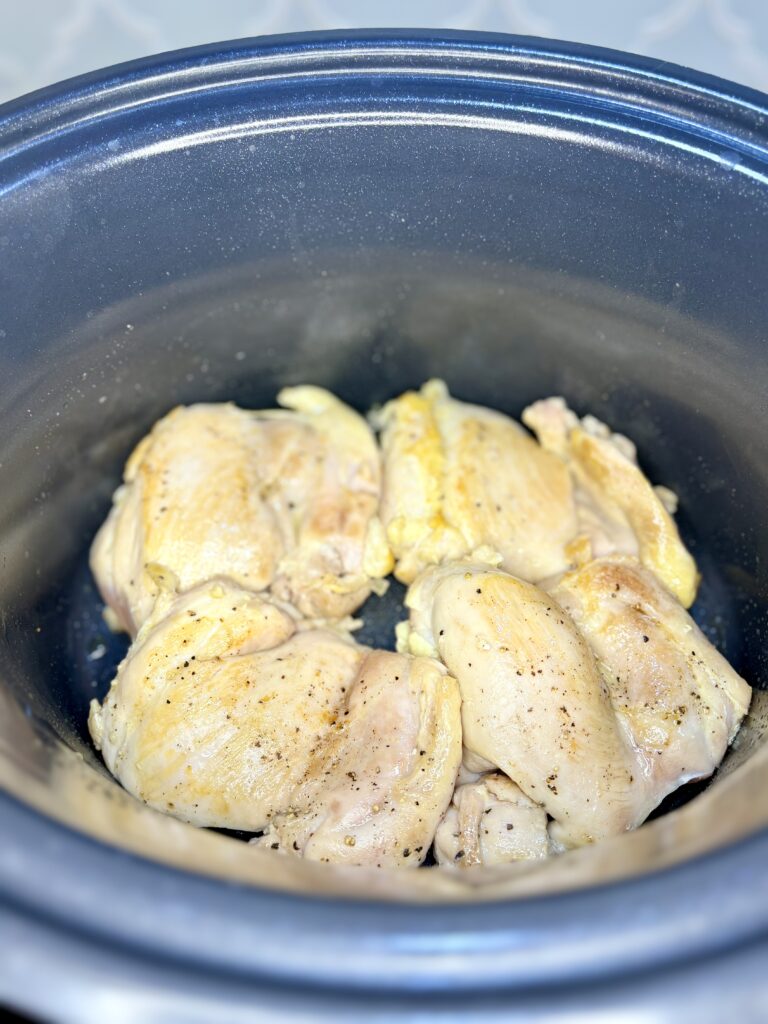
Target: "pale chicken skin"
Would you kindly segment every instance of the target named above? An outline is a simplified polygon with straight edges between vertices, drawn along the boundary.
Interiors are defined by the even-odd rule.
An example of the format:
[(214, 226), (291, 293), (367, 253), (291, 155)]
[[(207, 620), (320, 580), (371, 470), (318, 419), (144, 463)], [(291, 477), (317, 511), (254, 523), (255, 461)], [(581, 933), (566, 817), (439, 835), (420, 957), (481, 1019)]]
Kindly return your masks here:
[(398, 579), (408, 584), (428, 565), (465, 556), (484, 546), (495, 550), (505, 569), (533, 582), (563, 571), (571, 564), (565, 549), (578, 530), (570, 476), (562, 460), (536, 443), (520, 425), (500, 412), (454, 400), (441, 380), (432, 380), (418, 392), (408, 392), (388, 403), (373, 418), (380, 430), (385, 472), (380, 516), (396, 562), (394, 572)]
[(568, 615), (549, 594), (498, 569), (461, 561), (428, 569), (410, 587), (405, 601), (411, 612), (408, 632), (401, 631), (399, 641), (414, 653), (437, 654), (456, 678), (461, 691), (464, 746), (502, 771), (553, 818), (549, 833), (559, 848), (578, 846), (637, 826), (649, 812), (645, 793), (635, 785), (637, 770), (632, 745), (617, 719), (593, 655)]
[(274, 818), (259, 845), (305, 858), (352, 865), (404, 868), (417, 866), (425, 859), (439, 822), (451, 798), (461, 757), (460, 697), (456, 683), (434, 659), (374, 650), (364, 659), (336, 724), (314, 755), (300, 783), (291, 795), (289, 811)]
[(638, 556), (643, 563), (686, 608), (695, 600), (699, 578), (695, 562), (683, 544), (670, 510), (677, 502), (666, 488), (653, 488), (637, 464), (635, 445), (627, 438), (612, 431), (590, 415), (580, 420), (561, 398), (550, 398), (534, 403), (523, 412), (523, 422), (534, 431), (544, 448), (560, 457), (573, 473), (579, 530), (568, 551), (576, 564), (614, 553)]
[(372, 591), (380, 593), (387, 588), (384, 579), (392, 570), (393, 561), (378, 514), (382, 479), (380, 450), (366, 420), (324, 389), (304, 386), (282, 389), (277, 401), (291, 411), (275, 410), (258, 414), (265, 422), (265, 428), (276, 433), (274, 461), (266, 483), (266, 500), (285, 529), (284, 553), (271, 588), (277, 596), (293, 603), (304, 615), (340, 619), (355, 612)]
[(464, 868), (508, 864), (516, 861), (546, 858), (551, 853), (547, 815), (543, 808), (529, 799), (516, 784), (502, 774), (494, 773), (482, 777), (476, 781), (457, 786), (451, 804), (437, 829), (434, 846), (436, 861), (441, 865), (454, 865)]
[[(685, 609), (695, 600), (699, 573), (674, 524), (675, 495), (644, 477), (633, 443), (590, 416), (579, 419), (559, 397), (533, 403), (522, 417), (537, 439), (501, 412), (454, 400), (442, 381), (432, 380), (370, 415), (383, 449), (363, 418), (321, 387), (286, 388), (277, 396), (281, 409), (247, 411), (228, 403), (179, 407), (159, 421), (131, 454), (110, 512), (92, 545), (91, 565), (113, 625), (130, 633), (134, 640), (103, 702), (92, 701), (88, 728), (110, 771), (137, 799), (195, 825), (265, 833), (253, 842), (284, 855), (353, 866), (410, 868), (420, 866), (433, 843), (437, 862), (460, 869), (539, 859), (638, 827), (670, 791), (715, 771), (749, 707), (752, 690), (703, 635)], [(409, 620), (397, 628), (398, 653), (372, 650), (353, 641), (350, 617), (391, 571), (408, 585)]]
[(400, 632), (400, 642), (416, 653), (436, 651), (460, 683), (464, 742), (468, 750), (498, 767), (551, 815), (550, 835), (556, 849), (579, 845), (637, 827), (668, 794), (687, 782), (710, 776), (722, 759), (749, 706), (751, 690), (700, 631), (683, 607), (636, 558), (618, 556), (593, 561), (561, 578), (548, 593), (493, 568), (459, 562), (427, 570), (411, 587), (406, 600), (411, 612), (409, 628)]
[(262, 829), (275, 814), (286, 809), (291, 792), (307, 770), (311, 758), (341, 712), (344, 698), (368, 652), (339, 631), (310, 628), (300, 629), (295, 612), (222, 579), (207, 582), (180, 596), (163, 594), (129, 650), (102, 705), (93, 700), (88, 728), (109, 769), (130, 793), (154, 807), (197, 825), (256, 831)]
[(641, 776), (655, 804), (684, 783), (710, 776), (722, 759), (750, 705), (751, 689), (712, 645), (681, 606), (646, 568), (634, 559), (617, 557), (596, 560), (564, 577), (551, 591), (562, 607), (568, 611), (596, 657), (618, 716), (623, 719), (636, 747)]
[(150, 613), (160, 590), (170, 584), (182, 592), (216, 575), (256, 592), (271, 587), (276, 595), (291, 602), (305, 615), (339, 619), (352, 613), (391, 570), (391, 557), (377, 516), (381, 479), (380, 457), (374, 437), (363, 419), (328, 392), (316, 387), (284, 388), (277, 400), (288, 409), (252, 413), (228, 404), (179, 407), (160, 420), (134, 450), (125, 467), (125, 482), (116, 492), (113, 506), (90, 551), (92, 570), (116, 625), (134, 635)]

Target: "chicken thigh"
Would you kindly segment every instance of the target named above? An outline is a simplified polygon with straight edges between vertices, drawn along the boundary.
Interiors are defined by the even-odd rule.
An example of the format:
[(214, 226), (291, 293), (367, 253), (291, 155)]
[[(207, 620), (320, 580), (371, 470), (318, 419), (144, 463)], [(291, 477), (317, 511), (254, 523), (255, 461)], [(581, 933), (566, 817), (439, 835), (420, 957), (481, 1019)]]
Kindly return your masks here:
[(554, 818), (549, 832), (557, 848), (582, 844), (638, 826), (668, 794), (687, 782), (709, 776), (720, 762), (749, 706), (751, 690), (699, 630), (683, 607), (636, 558), (618, 556), (594, 561), (566, 575), (547, 593), (495, 569), (460, 562), (427, 570), (409, 589), (410, 624), (399, 640), (415, 652), (437, 651), (461, 686), (464, 741), (467, 749), (499, 767)]
[(635, 445), (627, 438), (612, 431), (591, 415), (579, 420), (561, 398), (551, 398), (534, 403), (523, 412), (523, 420), (536, 434), (543, 447), (561, 458), (573, 473), (580, 537), (569, 549), (577, 563), (615, 553), (636, 555), (686, 608), (694, 602), (698, 583), (698, 574), (694, 560), (683, 544), (670, 511), (677, 505), (674, 495), (664, 488), (653, 488), (637, 465)]
[(253, 831), (262, 829), (273, 815), (286, 809), (291, 792), (303, 776), (316, 750), (341, 713), (345, 693), (353, 683), (368, 651), (339, 632), (309, 628), (301, 631), (295, 613), (224, 580), (212, 580), (178, 596), (163, 593), (126, 656), (102, 705), (93, 700), (88, 728), (108, 767), (128, 791), (151, 806), (198, 825)]
[(452, 864), (464, 868), (480, 865), (508, 864), (515, 861), (546, 858), (550, 852), (547, 815), (542, 807), (529, 800), (516, 784), (503, 775), (497, 773), (484, 776), (475, 782), (457, 786), (451, 804), (436, 832), (434, 848), (437, 862), (442, 865)]
[(316, 387), (305, 386), (282, 389), (277, 401), (291, 411), (273, 410), (257, 414), (270, 441), (267, 447), (267, 467), (262, 473), (265, 499), (285, 531), (284, 552), (271, 588), (277, 596), (292, 603), (305, 615), (338, 620), (354, 612), (374, 590), (380, 594), (387, 588), (384, 579), (392, 570), (393, 561), (378, 514), (381, 485), (381, 460), (378, 446), (366, 420), (328, 392)]
[(461, 689), (464, 744), (468, 750), (499, 768), (554, 819), (549, 831), (558, 847), (578, 846), (637, 826), (649, 812), (644, 792), (635, 785), (637, 770), (632, 743), (617, 719), (593, 655), (566, 612), (545, 592), (504, 572), (478, 564), (459, 561), (426, 570), (409, 589), (405, 604), (411, 609), (409, 632), (400, 632), (399, 643), (416, 653), (438, 654)]
[(452, 399), (442, 381), (432, 380), (418, 392), (408, 392), (386, 404), (373, 419), (382, 432), (384, 475), (381, 515), (389, 544), (396, 560), (395, 576), (409, 584), (425, 566), (467, 555), (486, 545), (498, 553), (504, 568), (534, 582), (567, 569), (570, 561), (564, 548), (578, 531), (570, 478), (563, 461), (537, 444), (521, 426), (502, 413)]
[(375, 440), (364, 420), (328, 392), (312, 386), (284, 389), (277, 400), (289, 409), (252, 413), (227, 404), (179, 407), (160, 420), (136, 448), (126, 464), (125, 483), (116, 492), (112, 510), (95, 539), (91, 554), (91, 568), (116, 624), (134, 635), (148, 615), (161, 588), (169, 583), (182, 592), (214, 576), (224, 576), (248, 590), (259, 591), (271, 586), (278, 597), (293, 602), (304, 615), (339, 618), (352, 613), (391, 569), (391, 557), (377, 516), (380, 484), (380, 460)]
[(685, 782), (710, 776), (722, 759), (750, 704), (751, 688), (708, 641), (684, 609), (637, 559), (617, 557), (597, 560), (567, 575), (550, 591), (562, 607), (567, 610), (594, 653), (618, 716), (624, 721), (637, 750), (640, 772), (653, 806)]
[(363, 661), (336, 725), (315, 752), (300, 783), (291, 795), (289, 811), (274, 818), (260, 844), (315, 860), (383, 867), (415, 867), (425, 859), (439, 822), (451, 798), (461, 757), (460, 697), (456, 683), (434, 659), (373, 650)]

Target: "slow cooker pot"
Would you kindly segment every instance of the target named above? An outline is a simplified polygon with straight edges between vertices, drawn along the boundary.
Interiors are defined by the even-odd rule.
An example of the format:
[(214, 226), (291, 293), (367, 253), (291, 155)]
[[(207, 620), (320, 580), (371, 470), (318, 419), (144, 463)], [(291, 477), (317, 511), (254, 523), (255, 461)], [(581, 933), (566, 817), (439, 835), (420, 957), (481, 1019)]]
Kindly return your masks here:
[[(401, 1012), (438, 1019), (533, 1019), (633, 1012), (689, 1019), (749, 1019), (768, 1007), (768, 785), (766, 633), (768, 626), (768, 288), (768, 99), (747, 89), (643, 58), (541, 40), (457, 33), (381, 32), (289, 36), (194, 49), (95, 73), (8, 104), (0, 116), (0, 1001), (53, 1020), (384, 1019)], [(137, 804), (110, 779), (86, 736), (87, 701), (103, 693), (126, 642), (106, 631), (86, 565), (87, 550), (133, 443), (173, 404), (227, 399), (260, 408), (286, 383), (317, 382), (362, 410), (434, 375), (443, 376), (457, 396), (517, 414), (530, 399), (556, 393), (634, 437), (650, 476), (680, 495), (682, 530), (705, 575), (696, 615), (708, 633), (756, 690), (751, 715), (714, 781), (680, 793), (642, 830), (546, 863), (467, 873), (351, 871), (271, 856), (230, 835), (195, 830)], [(367, 607), (365, 639), (389, 643), (402, 592)]]

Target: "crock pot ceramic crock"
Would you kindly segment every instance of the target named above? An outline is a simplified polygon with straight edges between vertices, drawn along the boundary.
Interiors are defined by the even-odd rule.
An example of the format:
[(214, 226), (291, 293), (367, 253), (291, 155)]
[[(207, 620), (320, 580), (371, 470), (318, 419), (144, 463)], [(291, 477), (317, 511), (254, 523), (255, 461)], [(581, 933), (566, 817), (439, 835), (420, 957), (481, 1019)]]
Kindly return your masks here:
[[(566, 43), (460, 33), (366, 32), (281, 37), (219, 45), (138, 61), (44, 90), (0, 108), (0, 1000), (57, 1021), (385, 1018), (400, 1012), (443, 1020), (597, 1014), (669, 1012), (679, 1019), (746, 1019), (768, 1006), (768, 747), (764, 747), (768, 578), (768, 100), (746, 89), (651, 60)], [(495, 872), (352, 872), (272, 856), (228, 835), (194, 830), (135, 803), (109, 778), (86, 736), (87, 701), (104, 691), (125, 644), (105, 630), (86, 565), (87, 545), (107, 509), (127, 452), (153, 421), (177, 403), (231, 399), (245, 406), (268, 406), (282, 384), (317, 382), (362, 410), (436, 374), (457, 396), (517, 414), (530, 399), (558, 393), (634, 438), (650, 475), (680, 495), (682, 530), (704, 573), (698, 620), (756, 690), (753, 711), (713, 783), (682, 794), (641, 831), (545, 864)], [(366, 636), (387, 642), (402, 594), (368, 607)]]

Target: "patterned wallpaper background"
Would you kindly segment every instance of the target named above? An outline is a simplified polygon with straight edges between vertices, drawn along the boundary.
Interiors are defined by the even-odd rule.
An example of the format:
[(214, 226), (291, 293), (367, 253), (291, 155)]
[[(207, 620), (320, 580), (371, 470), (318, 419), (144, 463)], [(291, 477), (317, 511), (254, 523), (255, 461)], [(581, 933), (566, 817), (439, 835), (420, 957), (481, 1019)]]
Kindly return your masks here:
[(522, 33), (587, 42), (643, 53), (698, 68), (768, 91), (768, 0), (0, 0), (0, 101), (84, 71), (160, 51), (207, 42), (268, 33), (325, 28), (402, 26), (465, 28)]

